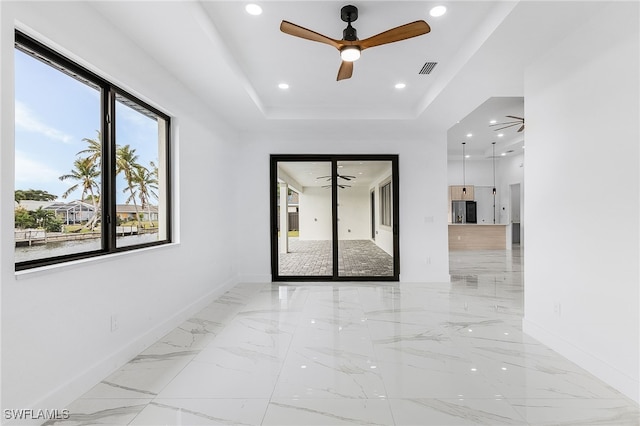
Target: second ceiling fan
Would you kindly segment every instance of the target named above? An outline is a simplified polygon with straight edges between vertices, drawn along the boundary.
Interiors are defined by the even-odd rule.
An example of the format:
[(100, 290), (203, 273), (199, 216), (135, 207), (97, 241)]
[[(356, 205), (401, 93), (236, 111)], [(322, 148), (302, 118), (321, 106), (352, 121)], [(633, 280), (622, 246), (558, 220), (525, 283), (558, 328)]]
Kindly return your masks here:
[(338, 71), (337, 80), (341, 80), (351, 78), (353, 71), (353, 62), (359, 58), (362, 51), (369, 48), (403, 40), (422, 35), (430, 32), (430, 26), (423, 20), (415, 21), (386, 31), (363, 40), (358, 39), (356, 29), (350, 24), (358, 19), (358, 8), (352, 5), (346, 5), (341, 10), (341, 19), (348, 24), (343, 31), (343, 36), (341, 40), (334, 39), (292, 23), (283, 20), (279, 29), (286, 34), (330, 45), (334, 47), (340, 51), (342, 62)]

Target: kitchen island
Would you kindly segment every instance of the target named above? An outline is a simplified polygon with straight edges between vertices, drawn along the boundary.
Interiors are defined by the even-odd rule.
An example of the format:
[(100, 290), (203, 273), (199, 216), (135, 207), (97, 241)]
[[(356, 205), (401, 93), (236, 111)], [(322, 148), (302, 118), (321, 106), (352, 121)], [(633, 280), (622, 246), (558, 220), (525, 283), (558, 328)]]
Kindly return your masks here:
[(449, 246), (449, 250), (494, 250), (507, 249), (507, 241), (511, 241), (506, 237), (510, 227), (505, 224), (460, 224), (450, 223), (448, 226)]

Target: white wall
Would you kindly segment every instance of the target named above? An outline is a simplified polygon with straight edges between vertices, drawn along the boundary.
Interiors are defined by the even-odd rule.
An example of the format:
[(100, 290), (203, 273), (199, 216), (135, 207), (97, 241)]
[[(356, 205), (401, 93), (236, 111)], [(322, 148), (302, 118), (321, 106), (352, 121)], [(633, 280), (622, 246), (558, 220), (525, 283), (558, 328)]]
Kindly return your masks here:
[(299, 203), (300, 240), (331, 240), (333, 227), (332, 222), (332, 213), (331, 190), (326, 188), (316, 187), (305, 187), (304, 193), (300, 193)]
[[(492, 160), (466, 160), (464, 163), (464, 173), (465, 177), (464, 182), (466, 185), (489, 186), (493, 186), (493, 169)], [(448, 179), (449, 185), (463, 185), (463, 164), (462, 159), (448, 158)], [(496, 182), (499, 183), (498, 169), (501, 159), (496, 159)]]
[(252, 226), (239, 229), (239, 244), (244, 248), (239, 254), (239, 267), (244, 281), (267, 281), (271, 278), (269, 238), (269, 155), (286, 153), (295, 154), (399, 154), (400, 214), (400, 280), (406, 281), (449, 282), (448, 262), (446, 157), (446, 131), (438, 134), (425, 134), (423, 140), (400, 140), (394, 139), (360, 140), (352, 135), (341, 136), (313, 134), (277, 134), (245, 135), (242, 156), (244, 168), (238, 183), (243, 189), (243, 198), (252, 200), (256, 208), (242, 209), (238, 219)]
[(593, 20), (585, 23), (527, 69), (525, 80), (525, 115), (527, 119), (525, 199), (525, 211), (527, 219), (527, 249), (525, 253), (525, 331), (618, 389), (636, 401), (640, 401), (639, 342), (640, 329), (639, 282), (639, 201), (640, 193), (639, 170), (639, 62), (638, 2), (612, 2)]
[[(300, 194), (300, 209), (299, 213), (300, 223), (300, 240), (332, 240), (332, 233), (331, 210), (332, 206), (330, 189), (317, 187), (305, 187), (304, 193)], [(369, 189), (355, 186), (347, 189), (339, 189), (338, 196), (338, 215), (339, 219), (338, 226), (338, 236), (340, 240), (357, 240), (370, 239)]]
[[(376, 216), (375, 231), (376, 233), (375, 244), (388, 254), (393, 256), (393, 228), (389, 226), (381, 224), (381, 213), (382, 209), (381, 204), (381, 193), (380, 189), (383, 184), (387, 183), (392, 176), (392, 171), (390, 167), (388, 170), (384, 172), (373, 181), (369, 193), (373, 190), (375, 191), (375, 208)], [(369, 220), (369, 226), (370, 224), (370, 218)]]
[[(202, 235), (214, 232), (216, 241), (233, 241), (237, 230), (234, 209), (220, 207), (235, 204), (236, 187), (228, 184), (237, 164), (236, 136), (210, 116), (202, 103), (128, 40), (123, 38), (85, 3), (1, 2), (0, 43), (1, 76), (0, 167), (2, 178), (0, 210), (1, 222), (0, 233), (2, 304), (2, 402), (3, 408), (63, 407), (156, 340), (225, 288), (235, 283), (234, 249), (229, 251), (228, 244), (214, 244)], [(43, 40), (61, 48), (85, 65), (173, 116), (174, 206), (174, 224), (179, 243), (166, 246), (15, 274), (13, 259), (13, 183), (14, 179), (13, 112), (13, 30), (15, 21), (43, 36)], [(118, 315), (119, 330), (110, 332), (110, 315)], [(202, 212), (207, 212), (207, 220), (202, 220)]]
[(369, 240), (371, 232), (370, 219), (370, 195), (369, 188), (365, 187), (352, 186), (352, 188), (338, 189), (338, 235), (340, 240)]

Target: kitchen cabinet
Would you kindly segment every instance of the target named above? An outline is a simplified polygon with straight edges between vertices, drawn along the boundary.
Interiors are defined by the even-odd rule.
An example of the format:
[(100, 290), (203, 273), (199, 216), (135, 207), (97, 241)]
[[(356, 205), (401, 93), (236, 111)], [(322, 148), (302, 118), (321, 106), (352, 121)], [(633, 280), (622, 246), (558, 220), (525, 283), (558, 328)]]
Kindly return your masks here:
[[(450, 191), (450, 201), (474, 201), (475, 197), (474, 196), (474, 185), (468, 185), (464, 186), (462, 185), (453, 185), (449, 187)], [(463, 193), (463, 188), (466, 187), (466, 194)]]

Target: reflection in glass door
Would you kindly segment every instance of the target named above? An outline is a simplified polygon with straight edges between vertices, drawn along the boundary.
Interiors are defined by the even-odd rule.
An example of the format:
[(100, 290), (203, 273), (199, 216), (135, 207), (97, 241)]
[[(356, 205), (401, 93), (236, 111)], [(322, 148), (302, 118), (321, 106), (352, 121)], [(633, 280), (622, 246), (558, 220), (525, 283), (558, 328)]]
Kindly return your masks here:
[(394, 237), (393, 228), (392, 161), (357, 161), (337, 161), (338, 251), (338, 276), (343, 277), (394, 277)]
[(292, 155), (271, 155), (271, 229), (272, 275), (274, 281), (313, 280), (376, 280), (397, 281), (399, 277), (399, 261), (397, 155), (343, 155), (339, 156), (323, 155), (308, 156)]

